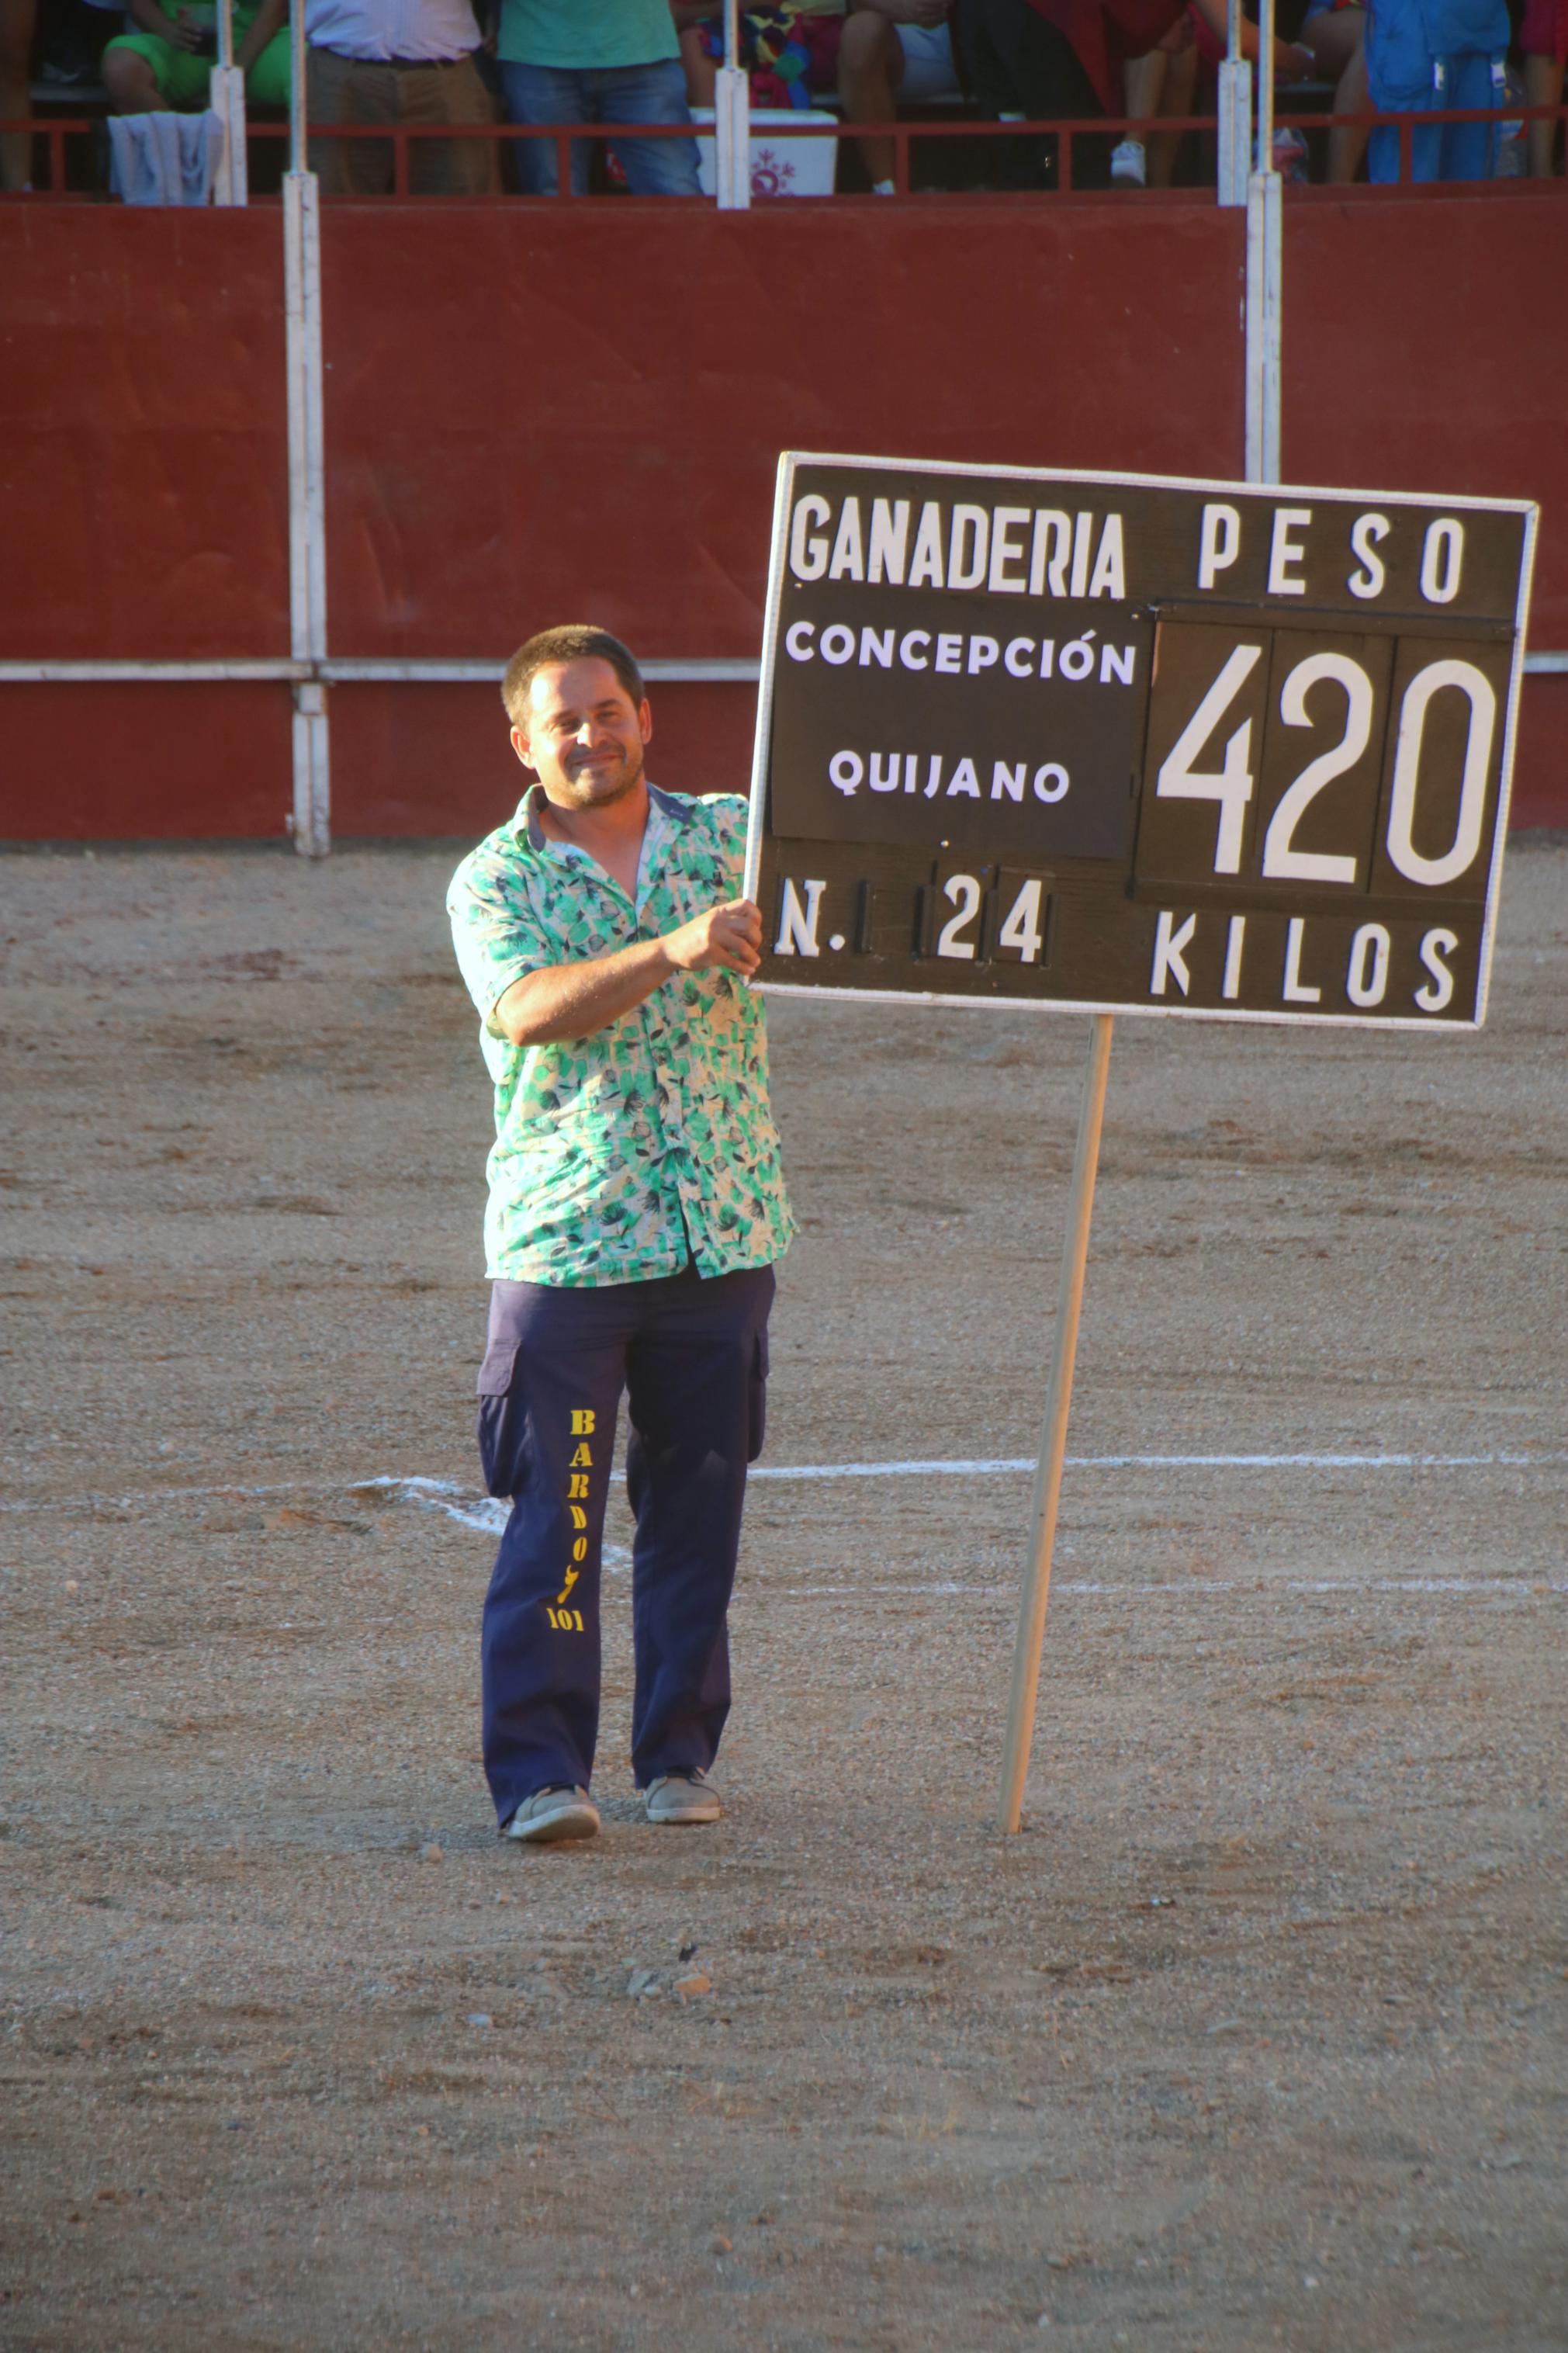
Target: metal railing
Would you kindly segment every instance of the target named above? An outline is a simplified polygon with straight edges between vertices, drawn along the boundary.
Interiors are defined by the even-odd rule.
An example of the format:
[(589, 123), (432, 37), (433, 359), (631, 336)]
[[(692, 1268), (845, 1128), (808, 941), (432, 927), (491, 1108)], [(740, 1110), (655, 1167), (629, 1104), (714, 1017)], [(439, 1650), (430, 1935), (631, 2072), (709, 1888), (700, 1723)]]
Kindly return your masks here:
[[(763, 135), (770, 146), (800, 141), (880, 140), (894, 144), (894, 190), (900, 197), (915, 194), (910, 157), (916, 142), (1056, 142), (1055, 189), (941, 188), (943, 199), (988, 195), (1106, 193), (1084, 188), (1078, 163), (1085, 142), (1092, 147), (1130, 135), (1143, 140), (1192, 133), (1218, 136), (1224, 118), (1215, 113), (1181, 116), (1008, 120), (961, 117), (946, 121), (847, 121), (770, 125)], [(598, 202), (595, 194), (575, 195), (571, 184), (571, 149), (579, 142), (611, 147), (618, 141), (710, 137), (705, 125), (628, 124), (313, 124), (309, 137), (389, 144), (394, 148), (393, 197), (411, 198), (410, 142), (480, 141), (498, 145), (550, 142), (556, 150), (557, 186), (545, 196), (523, 199), (507, 190), (464, 197), (464, 202)], [(1505, 102), (1500, 106), (1388, 113), (1275, 112), (1274, 129), (1321, 133), (1345, 129), (1394, 128), (1399, 135), (1399, 177), (1389, 184), (1332, 184), (1336, 195), (1374, 196), (1392, 185), (1408, 194), (1483, 186), (1568, 192), (1568, 180), (1414, 181), (1413, 142), (1418, 129), (1453, 124), (1568, 121), (1568, 107)], [(97, 202), (103, 192), (68, 187), (66, 141), (93, 134), (102, 119), (46, 116), (0, 121), (0, 133), (29, 133), (47, 143), (49, 181), (32, 194), (59, 200)], [(291, 141), (289, 123), (249, 121), (245, 127), (247, 142), (279, 144)], [(1206, 195), (1211, 184), (1136, 192), (1146, 196)], [(658, 198), (659, 203), (713, 204), (715, 197)]]

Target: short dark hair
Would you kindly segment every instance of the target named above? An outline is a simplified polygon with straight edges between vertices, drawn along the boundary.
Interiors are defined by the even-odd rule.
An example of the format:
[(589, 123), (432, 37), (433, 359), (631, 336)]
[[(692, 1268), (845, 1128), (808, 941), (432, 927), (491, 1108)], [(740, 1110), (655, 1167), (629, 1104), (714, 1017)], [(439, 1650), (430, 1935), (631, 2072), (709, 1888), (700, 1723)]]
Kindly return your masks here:
[(546, 665), (592, 659), (603, 659), (609, 664), (635, 706), (640, 706), (647, 693), (639, 667), (628, 649), (608, 631), (593, 625), (563, 625), (536, 633), (519, 649), (508, 664), (501, 685), (501, 697), (513, 725), (521, 725), (534, 675)]

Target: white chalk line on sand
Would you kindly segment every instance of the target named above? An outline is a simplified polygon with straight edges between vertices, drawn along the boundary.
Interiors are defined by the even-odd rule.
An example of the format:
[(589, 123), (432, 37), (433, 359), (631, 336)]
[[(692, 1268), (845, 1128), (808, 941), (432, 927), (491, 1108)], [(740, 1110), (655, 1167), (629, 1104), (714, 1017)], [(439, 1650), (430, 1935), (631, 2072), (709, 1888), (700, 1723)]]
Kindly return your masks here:
[[(506, 1526), (510, 1504), (464, 1488), (458, 1482), (421, 1475), (379, 1474), (354, 1482), (320, 1480), (149, 1491), (115, 1497), (80, 1496), (73, 1502), (119, 1506), (177, 1500), (241, 1500), (295, 1493), (376, 1494), (437, 1510), (466, 1527), (494, 1535)], [(1492, 1453), (1476, 1456), (1340, 1455), (1100, 1457), (1068, 1458), (1081, 1468), (1156, 1467), (1447, 1469), (1497, 1466), (1531, 1468), (1563, 1463), (1568, 1457)], [(1505, 1576), (1266, 1579), (1268, 1591), (1307, 1595), (1383, 1593), (1494, 1595), (1527, 1599), (1568, 1593), (1568, 1582), (1521, 1575)], [(1018, 1599), (1016, 1586), (983, 1587), (947, 1579), (921, 1582), (883, 1581), (772, 1588), (776, 1599), (864, 1599), (868, 1596), (954, 1599), (1013, 1607)], [(1191, 1578), (1120, 1583), (1058, 1577), (1054, 1580), (1057, 1595), (1086, 1598), (1213, 1597), (1258, 1589), (1259, 1579)], [(785, 1478), (1033, 1472), (1033, 1461), (1010, 1460), (981, 1462), (917, 1461), (892, 1464), (800, 1466), (749, 1474)], [(603, 1568), (610, 1577), (623, 1577), (632, 1565), (630, 1548), (607, 1542), (602, 1547)], [(70, 1503), (0, 1502), (0, 1511), (63, 1511)]]
[[(490, 1528), (507, 1506), (463, 1488), (458, 1482), (415, 1474), (381, 1474), (358, 1480), (338, 1478), (165, 1488), (110, 1493), (85, 1491), (63, 1499), (0, 1499), (0, 1513), (59, 1512), (85, 1505), (115, 1508), (186, 1500), (256, 1499), (294, 1493), (384, 1492), (440, 1509), (464, 1524)], [(1500, 1468), (1535, 1470), (1568, 1464), (1568, 1454), (1489, 1451), (1466, 1454), (1373, 1452), (1357, 1453), (1125, 1453), (1066, 1457), (1066, 1468), (1080, 1470), (1167, 1469), (1407, 1471)], [(748, 1480), (811, 1482), (889, 1477), (963, 1477), (1029, 1474), (1037, 1467), (1034, 1458), (921, 1459), (788, 1466), (753, 1465)]]
[[(1532, 1468), (1568, 1461), (1565, 1456), (1489, 1452), (1465, 1455), (1382, 1453), (1241, 1453), (1183, 1454), (1133, 1453), (1065, 1457), (1067, 1468), (1103, 1470), (1129, 1468), (1309, 1469), (1451, 1469), (1484, 1467)], [(753, 1466), (749, 1479), (816, 1480), (919, 1475), (947, 1476), (1033, 1473), (1037, 1462), (1033, 1457), (987, 1460), (916, 1460), (879, 1462), (857, 1462), (793, 1467)]]
[[(1536, 1599), (1545, 1594), (1568, 1594), (1568, 1580), (1545, 1580), (1522, 1572), (1519, 1577), (1478, 1576), (1345, 1578), (1268, 1578), (1225, 1579), (1199, 1577), (1175, 1580), (1118, 1583), (1057, 1577), (1051, 1581), (1054, 1595), (1119, 1598), (1163, 1596), (1187, 1599), (1213, 1595), (1266, 1591), (1316, 1595), (1346, 1593), (1493, 1594)], [(1017, 1587), (978, 1587), (950, 1579), (933, 1582), (894, 1582), (769, 1588), (770, 1599), (857, 1599), (870, 1595), (964, 1599), (1016, 1607), (1019, 1599)]]

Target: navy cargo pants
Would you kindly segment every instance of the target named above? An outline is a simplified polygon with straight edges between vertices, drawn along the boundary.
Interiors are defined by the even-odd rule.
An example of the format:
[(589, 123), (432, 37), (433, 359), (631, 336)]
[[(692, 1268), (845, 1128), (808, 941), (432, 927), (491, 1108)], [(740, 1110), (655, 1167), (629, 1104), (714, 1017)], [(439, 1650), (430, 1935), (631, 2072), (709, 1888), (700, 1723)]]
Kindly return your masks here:
[(589, 1289), (501, 1282), (493, 1284), (487, 1351), (479, 1382), (479, 1442), (488, 1491), (513, 1502), (485, 1602), (482, 1645), (484, 1763), (501, 1826), (527, 1796), (555, 1782), (589, 1786), (596, 1744), (600, 1688), (600, 1554), (617, 1412), (623, 1388), (628, 1398), (627, 1491), (636, 1521), (632, 1598), (635, 1663), (632, 1757), (636, 1783), (712, 1764), (731, 1700), (726, 1620), (739, 1544), (746, 1468), (763, 1444), (768, 1317), (775, 1284), (772, 1267), (703, 1279), (690, 1263), (677, 1276)]

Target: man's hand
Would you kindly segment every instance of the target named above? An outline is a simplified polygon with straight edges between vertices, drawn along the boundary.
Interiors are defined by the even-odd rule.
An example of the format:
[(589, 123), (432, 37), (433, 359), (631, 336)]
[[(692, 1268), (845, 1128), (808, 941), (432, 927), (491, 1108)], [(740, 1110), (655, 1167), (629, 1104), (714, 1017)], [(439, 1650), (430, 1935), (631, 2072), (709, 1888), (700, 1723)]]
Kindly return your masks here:
[(744, 899), (738, 899), (714, 908), (663, 937), (661, 944), (673, 966), (683, 970), (726, 969), (749, 977), (760, 965), (763, 936), (762, 916), (757, 905)]
[(188, 53), (201, 53), (205, 48), (210, 28), (205, 25), (198, 25), (184, 7), (179, 7), (174, 18), (170, 37), (173, 45)]

